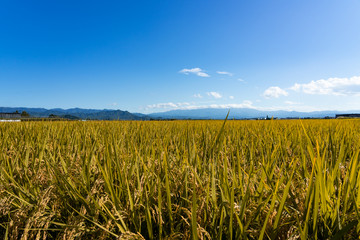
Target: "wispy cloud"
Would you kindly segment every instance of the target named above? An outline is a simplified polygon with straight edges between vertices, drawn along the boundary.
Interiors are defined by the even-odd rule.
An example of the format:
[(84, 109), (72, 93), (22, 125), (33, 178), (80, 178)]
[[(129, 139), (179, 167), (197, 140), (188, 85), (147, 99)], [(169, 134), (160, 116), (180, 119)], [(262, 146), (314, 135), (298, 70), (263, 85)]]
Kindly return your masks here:
[(229, 96), (229, 99), (234, 99), (234, 96)]
[(220, 93), (216, 92), (207, 92), (207, 95), (215, 98), (218, 99), (222, 98), (222, 95)]
[(355, 76), (350, 78), (331, 78), (318, 80), (309, 82), (310, 83), (301, 84), (295, 83), (290, 89), (295, 91), (302, 92), (308, 94), (331, 95), (339, 96), (360, 95), (360, 76)]
[(233, 76), (233, 74), (229, 72), (225, 71), (217, 71), (218, 74), (224, 75)]
[[(182, 103), (171, 103), (173, 102), (148, 105), (144, 110), (154, 112), (158, 111), (179, 110), (191, 110), (195, 109), (216, 108), (228, 109), (241, 108), (247, 108), (254, 109), (262, 111), (275, 111), (279, 110), (292, 111), (300, 111), (305, 112), (325, 110), (336, 110), (336, 108), (318, 108), (311, 106), (304, 105), (300, 103), (292, 102), (288, 101), (283, 105), (268, 107), (254, 106), (252, 101), (245, 100), (239, 103), (223, 104), (214, 104), (208, 103), (210, 104), (203, 103), (197, 104), (193, 102), (191, 103), (184, 102)], [(255, 102), (259, 102), (258, 100)]]
[(167, 109), (171, 108), (176, 109), (184, 106), (188, 106), (191, 104), (187, 102), (179, 103), (167, 102), (169, 103), (161, 103), (149, 105), (147, 105), (147, 109)]
[(203, 98), (203, 96), (199, 93), (197, 94), (192, 95), (196, 98)]
[(238, 78), (237, 81), (241, 82), (245, 82), (246, 81), (241, 78)]
[(194, 74), (201, 77), (210, 77), (210, 75), (209, 75), (202, 70), (201, 68), (196, 68), (186, 69), (186, 68), (179, 71), (179, 72), (187, 75), (191, 73), (192, 74)]
[(246, 100), (241, 103), (235, 104), (214, 104), (199, 106), (197, 108), (229, 108), (251, 108), (255, 109), (255, 107), (251, 104), (254, 104), (250, 101)]
[(264, 91), (263, 96), (266, 98), (279, 98), (281, 96), (287, 96), (288, 94), (289, 93), (279, 87), (275, 86), (276, 87), (270, 87)]
[(171, 103), (173, 102), (165, 103), (161, 103), (149, 105), (145, 108), (148, 109), (157, 109), (176, 110), (180, 109), (183, 110), (199, 109), (210, 108), (226, 108), (224, 109), (231, 108), (249, 108), (256, 109), (258, 108), (254, 107), (252, 102), (248, 100), (244, 100), (242, 103), (228, 104), (199, 104), (201, 105), (186, 103)]
[(284, 103), (288, 105), (299, 105), (302, 103), (290, 101), (285, 101)]

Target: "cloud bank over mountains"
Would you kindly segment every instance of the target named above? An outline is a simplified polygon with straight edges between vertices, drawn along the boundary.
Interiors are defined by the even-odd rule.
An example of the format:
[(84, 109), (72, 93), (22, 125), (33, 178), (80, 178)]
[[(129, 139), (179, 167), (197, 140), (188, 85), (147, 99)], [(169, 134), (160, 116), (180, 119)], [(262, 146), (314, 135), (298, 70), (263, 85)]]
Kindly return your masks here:
[(316, 80), (311, 81), (308, 83), (296, 83), (292, 86), (287, 89), (283, 89), (277, 86), (270, 87), (264, 91), (263, 96), (267, 98), (277, 98), (281, 96), (288, 96), (290, 90), (300, 93), (315, 95), (322, 95), (345, 96), (360, 96), (360, 76), (355, 76), (348, 78), (332, 78)]
[(356, 76), (349, 78), (331, 78), (314, 81), (304, 84), (300, 84), (296, 83), (295, 85), (290, 88), (292, 90), (309, 94), (330, 95), (339, 96), (360, 95), (360, 76)]

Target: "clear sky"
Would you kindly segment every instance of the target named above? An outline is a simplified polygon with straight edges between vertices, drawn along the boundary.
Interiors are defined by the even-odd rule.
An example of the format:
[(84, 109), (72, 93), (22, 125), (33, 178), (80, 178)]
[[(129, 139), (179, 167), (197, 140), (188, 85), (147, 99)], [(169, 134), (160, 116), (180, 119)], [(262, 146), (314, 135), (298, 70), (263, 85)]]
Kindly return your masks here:
[(277, 109), (306, 111), (319, 110), (360, 110), (360, 0), (235, 0), (215, 1), (209, 0), (139, 1), (80, 1), (72, 0), (36, 1), (0, 0), (0, 106), (19, 107), (119, 109), (147, 113), (181, 108), (222, 107), (249, 107), (259, 109)]

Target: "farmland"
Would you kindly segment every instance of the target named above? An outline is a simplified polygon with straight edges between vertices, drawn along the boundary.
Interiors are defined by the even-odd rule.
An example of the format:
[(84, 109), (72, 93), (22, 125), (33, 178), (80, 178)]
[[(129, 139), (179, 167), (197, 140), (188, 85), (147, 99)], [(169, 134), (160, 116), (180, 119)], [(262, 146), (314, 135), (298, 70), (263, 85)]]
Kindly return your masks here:
[(360, 225), (360, 176), (359, 172), (360, 130), (360, 120), (282, 120), (260, 121), (142, 121), (36, 122), (0, 123), (0, 235), (7, 239), (317, 239), (351, 239), (359, 237)]

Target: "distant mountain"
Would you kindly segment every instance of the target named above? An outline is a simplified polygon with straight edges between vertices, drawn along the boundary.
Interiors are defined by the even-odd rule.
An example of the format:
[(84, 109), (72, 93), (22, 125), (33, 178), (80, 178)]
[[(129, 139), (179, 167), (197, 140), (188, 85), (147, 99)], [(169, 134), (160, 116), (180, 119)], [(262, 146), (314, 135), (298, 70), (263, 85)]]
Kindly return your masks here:
[[(230, 110), (229, 119), (249, 119), (270, 117), (285, 118), (314, 118), (335, 117), (336, 114), (347, 113), (356, 113), (360, 112), (360, 111), (320, 111), (308, 112), (286, 111), (281, 110), (279, 111), (262, 111), (254, 109), (246, 108), (236, 108)], [(155, 113), (149, 114), (147, 115), (153, 118), (174, 119), (224, 119), (227, 114), (229, 109), (209, 108), (203, 109), (181, 110), (173, 110), (165, 112)]]
[(81, 113), (79, 112), (75, 113), (75, 112), (71, 114), (71, 115), (79, 117), (83, 119), (88, 119), (107, 120), (147, 120), (150, 118), (148, 117), (141, 117), (133, 114), (127, 111), (115, 110), (102, 110), (102, 111), (90, 113)]
[(147, 115), (142, 113), (133, 113), (131, 114), (135, 115), (139, 117), (146, 118), (151, 118)]
[(0, 112), (13, 112), (17, 111), (21, 113), (21, 112), (25, 111), (30, 114), (31, 117), (48, 117), (51, 115), (53, 115), (69, 119), (79, 119), (102, 120), (148, 120), (151, 118), (145, 115), (139, 116), (131, 113), (127, 111), (115, 110), (110, 110), (106, 109), (102, 110), (90, 109), (83, 109), (79, 108), (65, 109), (58, 108), (54, 109), (34, 108), (28, 108), (20, 107), (16, 108), (4, 107), (0, 107)]
[[(74, 120), (79, 119), (102, 120), (140, 120), (163, 119), (224, 119), (230, 109), (210, 108), (187, 110), (175, 110), (163, 112), (147, 114), (137, 113), (131, 113), (127, 111), (106, 109), (102, 110), (94, 109), (85, 109), (77, 108), (65, 109), (57, 108), (53, 109), (37, 108), (28, 108), (20, 107), (16, 108), (0, 107), (0, 112), (13, 112), (17, 111), (20, 112), (25, 111), (30, 114), (31, 117), (43, 117), (56, 116)], [(229, 119), (253, 119), (270, 117), (279, 118), (316, 118), (333, 117), (337, 114), (360, 113), (360, 111), (320, 111), (308, 112), (286, 111), (281, 110), (279, 111), (264, 111), (248, 108), (235, 108), (230, 110)]]

